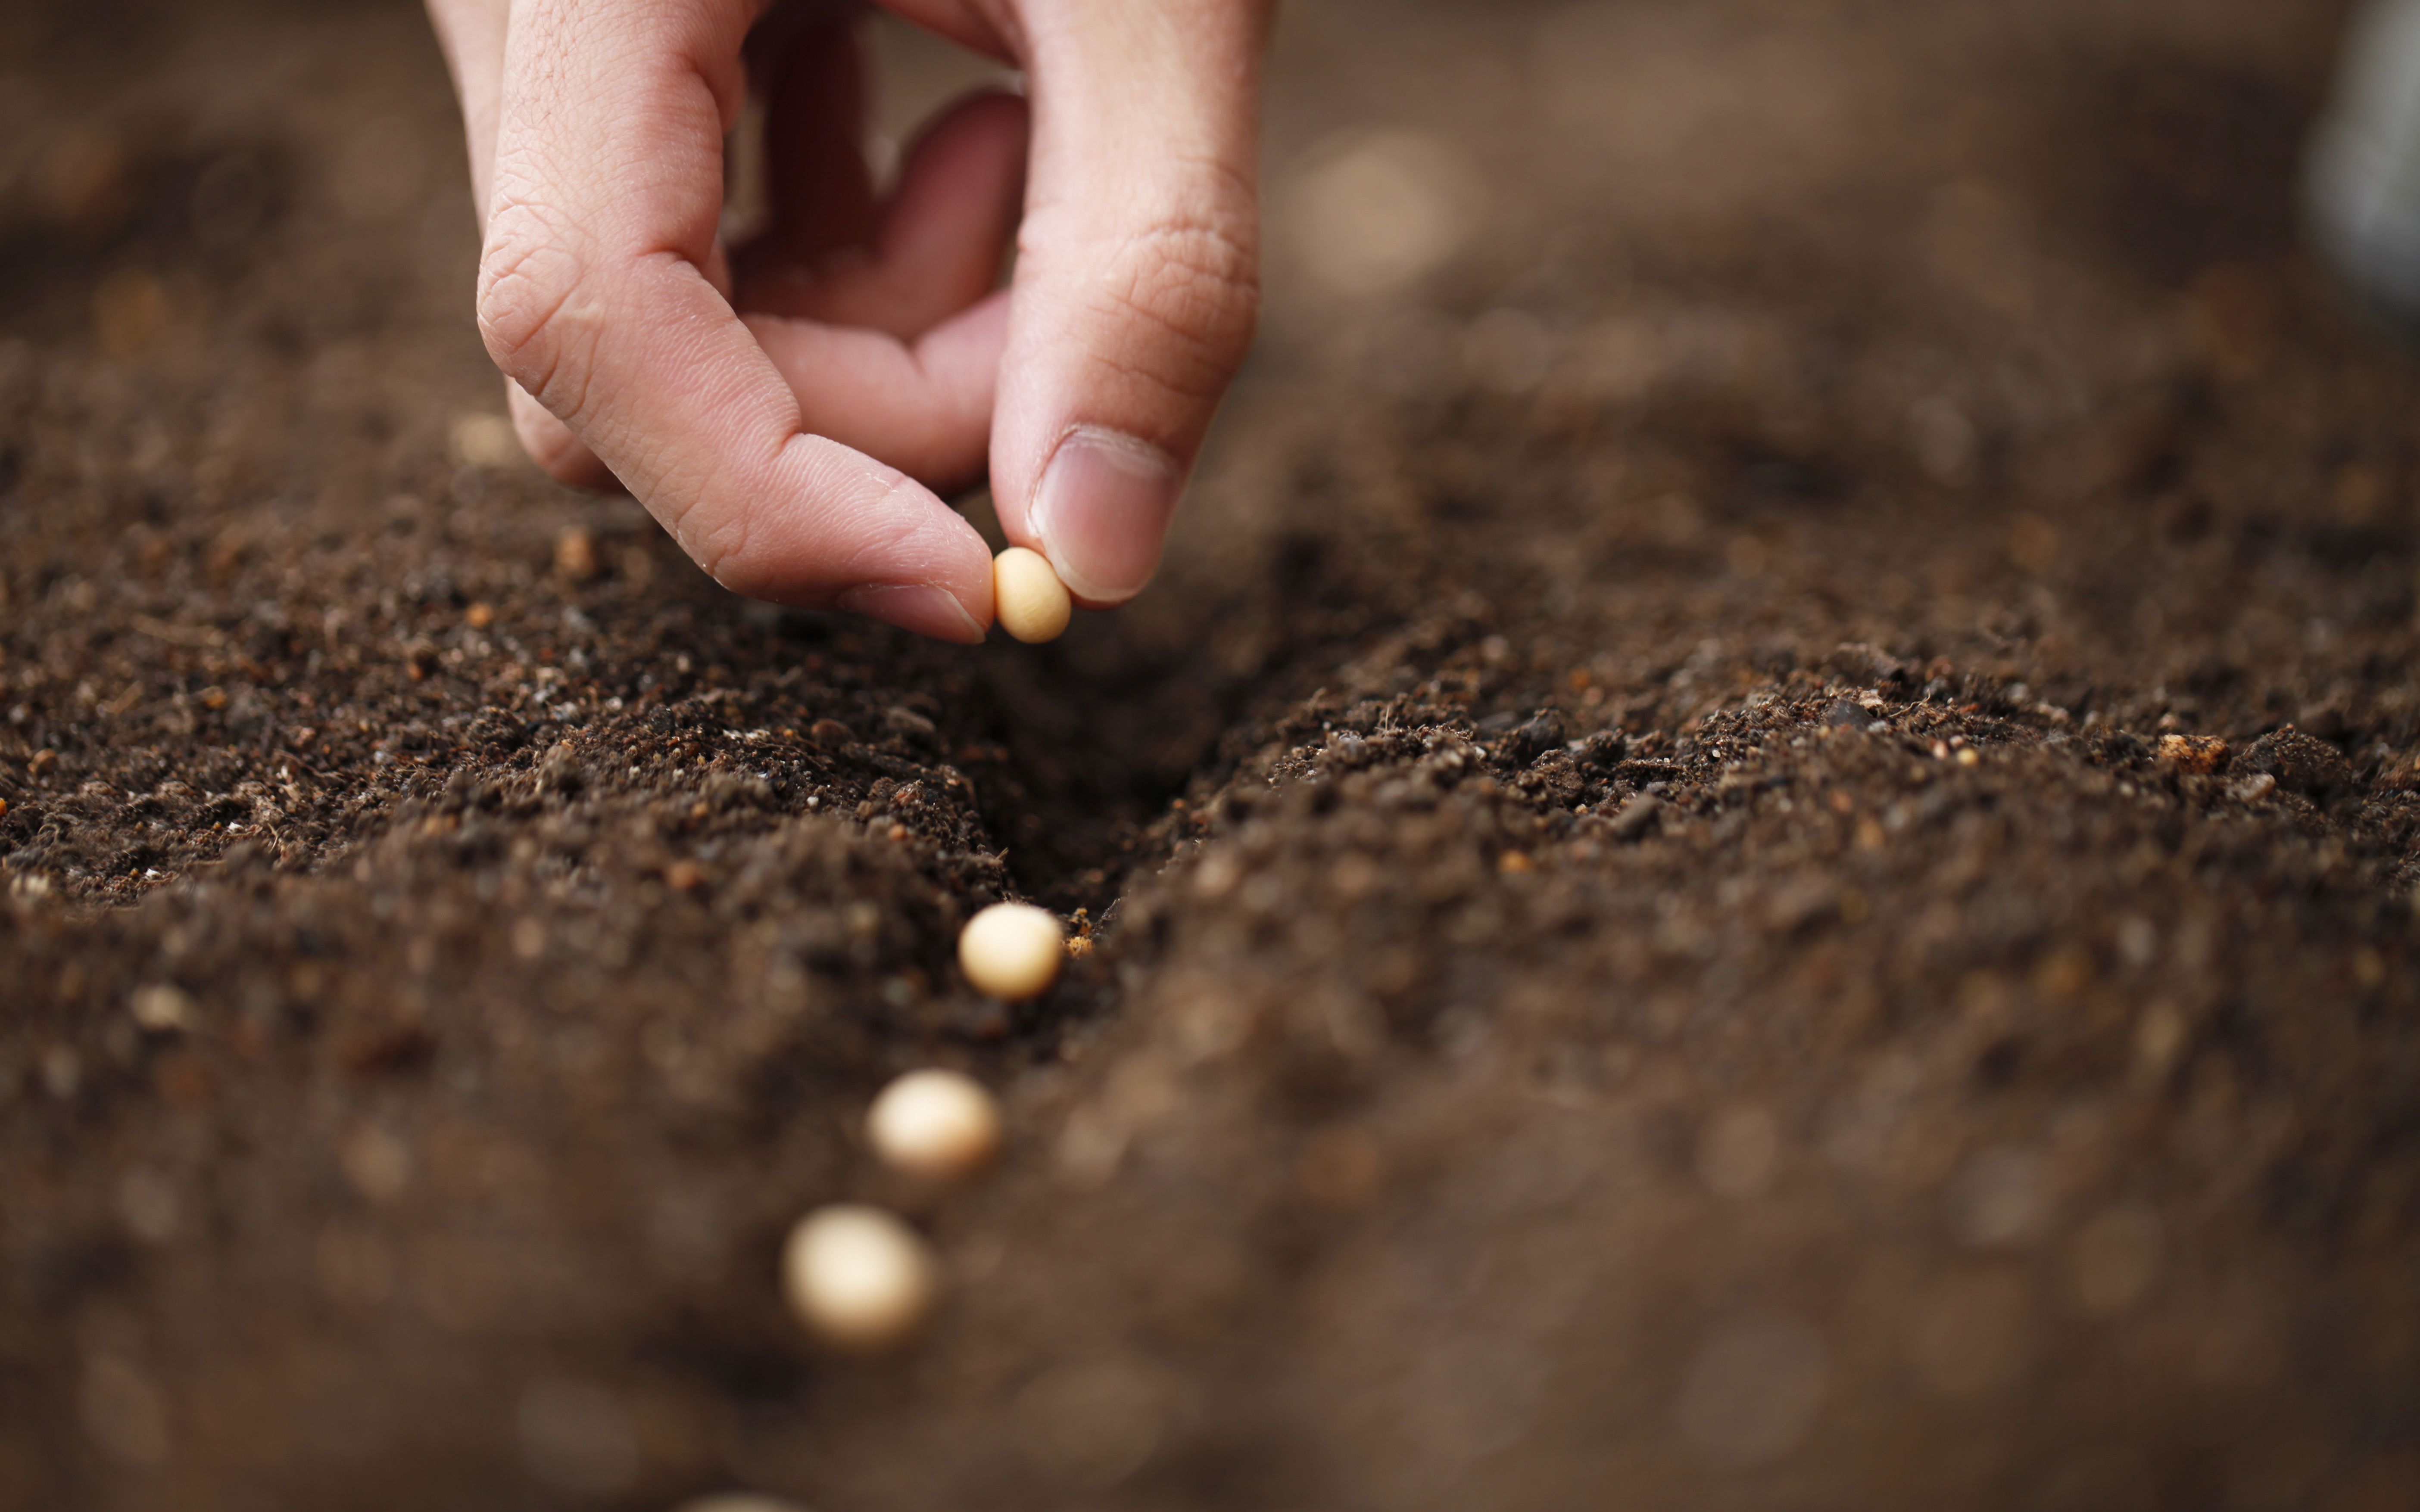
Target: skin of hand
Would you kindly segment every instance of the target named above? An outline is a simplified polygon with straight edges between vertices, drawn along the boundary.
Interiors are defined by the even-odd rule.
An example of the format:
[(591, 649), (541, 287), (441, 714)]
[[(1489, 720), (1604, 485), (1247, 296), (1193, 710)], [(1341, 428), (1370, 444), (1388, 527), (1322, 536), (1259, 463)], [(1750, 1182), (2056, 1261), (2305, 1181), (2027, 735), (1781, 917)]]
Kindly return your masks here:
[[(476, 313), (527, 449), (559, 481), (627, 486), (711, 575), (737, 593), (799, 607), (849, 609), (948, 640), (980, 640), (993, 619), (991, 556), (978, 533), (934, 492), (989, 474), (1004, 532), (1047, 556), (1081, 604), (1121, 604), (1146, 585), (1218, 403), (1250, 346), (1258, 313), (1258, 137), (1262, 60), (1276, 0), (886, 0), (907, 20), (1024, 71), (1028, 95), (980, 94), (943, 113), (905, 153), (896, 188), (878, 195), (866, 170), (858, 4), (817, 0), (427, 0), (463, 107), (483, 247)], [(752, 87), (765, 100), (770, 225), (746, 246), (723, 247), (724, 145)], [(1018, 253), (1010, 288), (994, 287), (1011, 237)]]

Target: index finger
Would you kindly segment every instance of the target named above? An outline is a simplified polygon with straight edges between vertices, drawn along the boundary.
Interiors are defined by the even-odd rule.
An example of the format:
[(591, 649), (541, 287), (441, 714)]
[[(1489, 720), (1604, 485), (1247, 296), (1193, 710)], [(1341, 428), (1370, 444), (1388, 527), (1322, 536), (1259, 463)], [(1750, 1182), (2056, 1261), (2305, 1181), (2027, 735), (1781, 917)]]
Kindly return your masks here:
[(745, 95), (740, 48), (756, 8), (745, 0), (532, 0), (510, 22), (478, 300), (480, 331), (496, 363), (579, 436), (716, 579), (747, 595), (807, 607), (853, 609), (942, 640), (979, 640), (991, 618), (990, 555), (974, 529), (903, 472), (804, 429), (798, 397), (707, 274), (721, 207), (721, 144)]

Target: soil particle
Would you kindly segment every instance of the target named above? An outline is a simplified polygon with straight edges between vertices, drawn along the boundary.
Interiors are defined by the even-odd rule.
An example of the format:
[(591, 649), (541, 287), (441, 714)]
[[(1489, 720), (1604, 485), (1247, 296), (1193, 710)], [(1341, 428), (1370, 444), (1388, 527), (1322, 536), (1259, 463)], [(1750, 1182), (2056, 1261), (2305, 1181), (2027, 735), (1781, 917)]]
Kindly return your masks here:
[(1550, 751), (1560, 751), (1565, 747), (1567, 733), (1563, 718), (1558, 711), (1547, 708), (1515, 729), (1509, 744), (1509, 756), (1516, 765), (1528, 766)]
[(2339, 749), (2289, 725), (2257, 739), (2236, 759), (2231, 769), (2248, 775), (2264, 775), (2273, 779), (2277, 787), (2319, 800), (2350, 791), (2356, 785), (2352, 769)]
[(2229, 748), (2223, 739), (2172, 733), (2161, 736), (2157, 748), (2158, 762), (2166, 769), (2186, 776), (2212, 776), (2226, 769), (2230, 757)]

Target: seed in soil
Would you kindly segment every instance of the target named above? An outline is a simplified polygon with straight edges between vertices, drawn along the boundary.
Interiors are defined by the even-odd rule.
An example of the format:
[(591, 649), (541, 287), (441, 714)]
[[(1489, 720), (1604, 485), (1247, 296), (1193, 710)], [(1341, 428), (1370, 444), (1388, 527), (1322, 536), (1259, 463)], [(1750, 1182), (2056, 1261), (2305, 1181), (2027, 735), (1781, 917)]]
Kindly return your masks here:
[(1009, 1001), (1020, 1001), (1040, 995), (1054, 983), (1066, 955), (1063, 933), (1058, 919), (1047, 911), (1030, 904), (1004, 903), (991, 905), (976, 915), (963, 930), (959, 943), (959, 960), (966, 976), (980, 992)]
[(1071, 596), (1046, 558), (1029, 548), (1014, 547), (1002, 552), (995, 561), (995, 595), (998, 622), (1016, 639), (1032, 644), (1054, 640), (1067, 628), (1072, 613)]
[(892, 1082), (876, 1100), (868, 1113), (867, 1134), (875, 1153), (886, 1165), (906, 1175), (933, 1181), (956, 1181), (979, 1174), (996, 1160), (1003, 1138), (998, 1101), (978, 1081), (954, 1071), (929, 1069), (910, 1072)]
[(868, 1206), (841, 1203), (811, 1212), (793, 1228), (784, 1246), (783, 1268), (785, 1293), (795, 1314), (816, 1337), (835, 1349), (860, 1353), (876, 1353), (900, 1346), (917, 1332), (931, 1312), (939, 1288), (938, 1266), (927, 1241), (894, 1214)]

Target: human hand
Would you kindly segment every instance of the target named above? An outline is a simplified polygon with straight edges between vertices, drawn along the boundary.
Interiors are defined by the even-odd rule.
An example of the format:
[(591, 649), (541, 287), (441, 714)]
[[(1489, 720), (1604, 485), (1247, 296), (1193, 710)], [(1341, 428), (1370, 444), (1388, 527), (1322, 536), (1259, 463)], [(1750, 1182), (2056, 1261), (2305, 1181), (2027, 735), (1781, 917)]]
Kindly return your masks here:
[[(617, 477), (715, 579), (743, 594), (802, 607), (847, 609), (946, 640), (979, 640), (993, 618), (990, 554), (977, 532), (931, 491), (989, 473), (1004, 532), (1045, 554), (1081, 604), (1105, 608), (1131, 598), (1150, 579), (1189, 470), (1257, 320), (1259, 67), (1274, 0), (885, 0), (892, 9), (954, 41), (1025, 69), (1032, 101), (981, 95), (945, 113), (905, 155), (897, 189), (878, 200), (865, 174), (853, 6), (819, 1), (644, 0), (427, 0), (462, 102), (484, 241), (477, 316), (527, 449), (558, 480), (597, 486)], [(745, 248), (722, 247), (723, 142), (737, 123), (752, 79), (766, 94), (771, 225)], [(1019, 250), (1011, 289), (992, 288), (1010, 235)]]

